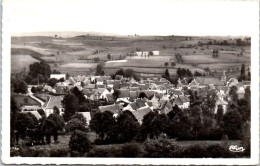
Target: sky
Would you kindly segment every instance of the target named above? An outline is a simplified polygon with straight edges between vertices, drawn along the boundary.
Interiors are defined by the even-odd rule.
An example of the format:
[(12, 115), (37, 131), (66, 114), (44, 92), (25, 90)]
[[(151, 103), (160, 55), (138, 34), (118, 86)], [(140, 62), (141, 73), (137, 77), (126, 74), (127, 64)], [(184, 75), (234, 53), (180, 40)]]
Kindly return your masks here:
[(7, 23), (12, 34), (21, 34), (24, 32), (63, 31), (74, 31), (91, 32), (89, 31), (127, 35), (139, 34), (140, 35), (191, 35), (195, 36), (199, 35), (206, 36), (208, 35), (215, 36), (221, 35), (222, 36), (228, 35), (233, 36), (249, 36), (252, 32), (251, 30), (258, 18), (258, 1), (242, 1), (200, 0), (186, 1), (176, 0), (6, 0), (4, 3), (4, 19)]

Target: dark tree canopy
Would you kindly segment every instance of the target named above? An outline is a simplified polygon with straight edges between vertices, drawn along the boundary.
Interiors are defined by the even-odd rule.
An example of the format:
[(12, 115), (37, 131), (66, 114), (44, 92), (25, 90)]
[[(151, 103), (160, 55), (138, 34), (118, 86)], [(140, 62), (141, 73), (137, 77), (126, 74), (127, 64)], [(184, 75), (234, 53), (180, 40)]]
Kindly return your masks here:
[(100, 112), (96, 113), (92, 119), (91, 118), (90, 125), (90, 129), (94, 131), (98, 134), (100, 139), (103, 140), (104, 138), (108, 138), (112, 136), (112, 135), (116, 133), (114, 133), (114, 129), (116, 129), (116, 122), (114, 116), (113, 118), (113, 113), (112, 113), (109, 111), (102, 112)]
[(79, 130), (75, 130), (72, 134), (69, 142), (69, 147), (71, 151), (76, 151), (82, 153), (88, 152), (91, 148), (91, 143), (88, 137), (87, 133), (83, 132)]
[(66, 121), (70, 120), (73, 115), (78, 111), (79, 107), (79, 101), (77, 97), (72, 93), (68, 94), (67, 94), (62, 101), (62, 103), (65, 109), (64, 114), (63, 116), (65, 121)]
[(49, 65), (47, 63), (43, 62), (36, 62), (32, 64), (29, 67), (29, 75), (34, 78), (38, 77), (39, 73), (40, 74), (43, 76), (47, 76), (49, 79), (51, 72), (52, 74), (52, 72)]
[(119, 137), (119, 141), (126, 142), (126, 141), (130, 141), (135, 137), (138, 132), (139, 128), (139, 124), (133, 114), (129, 111), (124, 111), (122, 114), (117, 117), (117, 124)]

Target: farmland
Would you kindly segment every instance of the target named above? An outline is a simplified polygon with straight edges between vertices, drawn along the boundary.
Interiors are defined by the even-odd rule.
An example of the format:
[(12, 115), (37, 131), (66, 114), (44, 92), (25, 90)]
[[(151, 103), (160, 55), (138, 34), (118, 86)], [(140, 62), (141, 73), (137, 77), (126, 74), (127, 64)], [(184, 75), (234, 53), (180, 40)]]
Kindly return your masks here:
[[(29, 55), (33, 58), (27, 58), (29, 63), (37, 61), (45, 61), (50, 64), (52, 68), (71, 75), (86, 74), (94, 74), (96, 66), (99, 62), (104, 62), (104, 72), (109, 75), (122, 68), (125, 69), (130, 68), (139, 73), (164, 73), (167, 66), (171, 75), (175, 75), (178, 68), (188, 68), (193, 72), (197, 71), (202, 73), (206, 73), (205, 68), (217, 72), (224, 70), (235, 76), (239, 75), (239, 69), (244, 62), (246, 67), (250, 66), (250, 46), (235, 46), (236, 38), (226, 37), (195, 37), (173, 36), (108, 36), (86, 35), (67, 38), (59, 37), (43, 37), (39, 36), (23, 37), (12, 37), (12, 72), (16, 72), (29, 65), (23, 62), (23, 58), (16, 58), (25, 55)], [(160, 55), (146, 57), (134, 56), (128, 56), (137, 51), (153, 51), (155, 50), (159, 51)], [(178, 63), (174, 54), (182, 54), (183, 63)], [(216, 58), (212, 57), (212, 49), (219, 49), (219, 56)], [(226, 41), (228, 45), (215, 44), (214, 43)], [(243, 56), (238, 55), (243, 51)], [(120, 62), (116, 60), (126, 60)], [(170, 64), (174, 61), (174, 65)], [(110, 53), (110, 59), (108, 56)], [(168, 63), (166, 67), (165, 63)]]

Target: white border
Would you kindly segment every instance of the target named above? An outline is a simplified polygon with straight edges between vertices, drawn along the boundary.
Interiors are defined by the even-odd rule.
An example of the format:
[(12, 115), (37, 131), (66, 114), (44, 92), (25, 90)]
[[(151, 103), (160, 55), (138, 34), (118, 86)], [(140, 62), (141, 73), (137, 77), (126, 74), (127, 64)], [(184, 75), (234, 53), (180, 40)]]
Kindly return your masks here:
[[(10, 33), (8, 30), (8, 26), (10, 22), (8, 15), (8, 7), (3, 7), (2, 42), (2, 162), (6, 164), (74, 164), (139, 164), (170, 165), (177, 164), (181, 165), (194, 164), (204, 164), (235, 165), (233, 164), (242, 165), (255, 165), (259, 163), (259, 32), (259, 26), (258, 9), (259, 5), (256, 0), (256, 3), (255, 15), (247, 19), (251, 19), (255, 20), (255, 26), (252, 27), (251, 42), (252, 40), (251, 53), (251, 68), (252, 72), (251, 76), (252, 82), (251, 88), (252, 92), (251, 126), (251, 158), (247, 159), (212, 159), (208, 158), (202, 159), (187, 159), (183, 158), (179, 159), (173, 158), (174, 159), (162, 158), (150, 159), (144, 158), (133, 158), (135, 159), (127, 158), (41, 158), (19, 157), (10, 157), (10, 124), (10, 112), (9, 114), (10, 106), (10, 38)], [(4, 0), (3, 5), (4, 5), (5, 1)]]

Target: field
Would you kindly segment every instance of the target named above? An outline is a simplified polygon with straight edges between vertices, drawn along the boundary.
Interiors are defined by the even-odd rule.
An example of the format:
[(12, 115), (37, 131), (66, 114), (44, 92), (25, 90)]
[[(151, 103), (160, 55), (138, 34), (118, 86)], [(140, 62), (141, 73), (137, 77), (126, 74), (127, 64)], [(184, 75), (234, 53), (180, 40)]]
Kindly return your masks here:
[[(23, 58), (12, 58), (12, 72), (16, 72), (28, 66), (29, 63), (36, 61), (45, 61), (50, 64), (52, 68), (71, 75), (86, 74), (94, 74), (96, 66), (99, 62), (105, 62), (104, 69), (106, 74), (114, 74), (115, 71), (122, 68), (125, 69), (130, 68), (139, 73), (155, 73), (160, 74), (164, 73), (166, 68), (165, 63), (168, 62), (168, 68), (171, 75), (176, 74), (177, 68), (188, 68), (193, 72), (198, 71), (204, 74), (206, 68), (220, 73), (224, 70), (234, 76), (240, 75), (237, 68), (241, 68), (242, 63), (245, 63), (246, 67), (250, 66), (250, 46), (222, 45), (198, 45), (202, 43), (227, 40), (229, 44), (235, 43), (236, 38), (226, 37), (196, 37), (174, 36), (105, 36), (84, 35), (80, 36), (65, 38), (33, 36), (29, 37), (12, 37), (12, 56), (31, 55), (32, 59), (28, 58), (28, 63), (23, 63)], [(129, 54), (138, 51), (152, 51), (156, 50), (160, 52), (160, 55), (147, 57), (133, 56), (130, 57)], [(219, 49), (219, 57), (213, 59), (212, 52), (213, 49)], [(181, 54), (183, 59), (183, 63), (178, 63), (175, 56), (177, 53)], [(236, 56), (243, 50), (243, 56)], [(171, 62), (175, 62), (176, 65), (171, 66)], [(108, 60), (108, 54), (112, 57)], [(127, 60), (124, 62), (116, 60)]]

